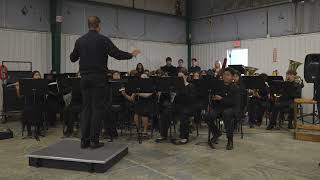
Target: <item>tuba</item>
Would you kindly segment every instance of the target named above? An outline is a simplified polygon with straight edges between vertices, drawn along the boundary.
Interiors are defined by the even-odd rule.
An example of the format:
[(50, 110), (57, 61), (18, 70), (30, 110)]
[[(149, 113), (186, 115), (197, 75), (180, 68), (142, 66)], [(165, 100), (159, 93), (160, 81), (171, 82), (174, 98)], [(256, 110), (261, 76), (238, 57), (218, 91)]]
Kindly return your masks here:
[(289, 66), (288, 70), (292, 70), (297, 71), (298, 67), (303, 64), (300, 62), (295, 61), (293, 60), (289, 60)]
[[(297, 70), (303, 63), (297, 61), (291, 60), (289, 60), (289, 66), (288, 70), (292, 70), (296, 72), (297, 72)], [(301, 84), (303, 83), (303, 81), (301, 77), (297, 75), (295, 81), (296, 83)]]
[(255, 75), (257, 70), (258, 70), (258, 68), (250, 67), (244, 67), (245, 72), (243, 73), (247, 76), (254, 76)]

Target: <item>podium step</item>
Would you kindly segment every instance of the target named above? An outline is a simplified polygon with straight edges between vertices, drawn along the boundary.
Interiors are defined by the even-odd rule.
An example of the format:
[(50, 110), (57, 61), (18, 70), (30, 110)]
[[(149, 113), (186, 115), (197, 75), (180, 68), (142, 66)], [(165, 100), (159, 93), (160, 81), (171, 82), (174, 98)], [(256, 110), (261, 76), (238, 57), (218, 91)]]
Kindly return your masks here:
[(295, 132), (295, 139), (299, 140), (308, 141), (316, 142), (320, 142), (320, 126), (318, 125), (307, 125), (297, 124), (297, 126)]
[(128, 146), (124, 144), (114, 143), (106, 143), (103, 147), (96, 149), (80, 149), (80, 140), (64, 139), (64, 140), (32, 153), (28, 155), (29, 159), (29, 166), (38, 167), (42, 167), (73, 170), (101, 173), (105, 172), (119, 161), (128, 154)]

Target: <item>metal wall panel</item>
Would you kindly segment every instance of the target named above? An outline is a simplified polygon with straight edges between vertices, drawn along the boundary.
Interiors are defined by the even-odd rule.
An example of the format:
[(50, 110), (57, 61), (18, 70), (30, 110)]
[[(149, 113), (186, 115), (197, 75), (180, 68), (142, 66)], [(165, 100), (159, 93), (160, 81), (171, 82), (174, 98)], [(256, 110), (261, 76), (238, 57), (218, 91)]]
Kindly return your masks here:
[(145, 26), (144, 28), (145, 20), (145, 16), (143, 13), (125, 10), (119, 10), (119, 29), (118, 33), (119, 33), (121, 37), (133, 39), (138, 39), (144, 36), (145, 34)]
[(0, 27), (4, 27), (4, 23), (5, 11), (5, 7), (4, 0), (0, 0)]
[(316, 1), (310, 2), (312, 1), (308, 1), (303, 4), (298, 5), (303, 7), (303, 32), (305, 33), (316, 32), (320, 31), (320, 1)]
[(5, 4), (5, 8), (6, 28), (23, 29), (29, 30), (48, 31), (50, 30), (50, 15), (49, 0), (27, 0), (29, 1), (23, 0), (6, 0)]
[[(289, 58), (300, 62), (304, 62), (304, 59), (307, 54), (314, 53), (320, 53), (320, 33), (316, 33), (314, 34), (310, 34), (294, 36), (288, 36), (269, 38), (246, 40), (241, 41), (241, 48), (247, 48), (249, 51), (249, 66), (260, 68), (258, 72), (264, 72), (270, 74), (275, 70), (279, 71), (280, 75), (284, 75), (289, 65)], [(208, 69), (212, 67), (215, 60), (223, 60), (227, 55), (227, 50), (233, 48), (232, 42), (222, 42), (220, 43), (216, 43), (193, 45), (192, 50), (192, 57), (198, 58), (200, 61), (200, 66), (204, 69)], [(313, 85), (305, 83), (305, 86), (303, 90), (303, 97), (309, 98), (313, 98)], [(277, 47), (278, 55), (278, 61), (273, 63), (273, 49)], [(303, 65), (298, 69), (298, 74), (303, 77), (304, 70)]]
[[(148, 10), (158, 12), (169, 14), (175, 14), (175, 1), (177, 0), (91, 0), (89, 1), (93, 1), (105, 3), (117, 5), (128, 7), (133, 7), (133, 3), (135, 8), (140, 9)], [(182, 0), (181, 3), (182, 9), (184, 9), (184, 0)]]
[[(157, 69), (161, 66), (165, 65), (165, 58), (169, 56), (173, 58), (173, 64), (177, 65), (177, 61), (181, 58), (186, 61), (187, 57), (187, 49), (186, 45), (155, 42), (131, 40), (112, 38), (112, 40), (116, 46), (123, 50), (131, 52), (133, 50), (139, 48), (142, 52), (142, 54), (138, 56), (138, 57), (128, 61), (118, 61), (112, 58), (109, 59), (109, 69), (117, 70), (122, 71), (128, 71), (134, 69), (138, 63), (143, 63), (145, 69), (153, 70)], [(79, 67), (77, 63), (71, 63), (69, 59), (70, 54), (74, 47), (74, 42), (80, 37), (76, 35), (62, 35), (62, 44), (61, 48), (62, 52), (61, 57), (61, 72), (77, 72)]]
[[(118, 10), (113, 8), (97, 6), (87, 6), (86, 9), (86, 17), (93, 16), (98, 16), (101, 20), (102, 24), (101, 22), (102, 33), (109, 36), (116, 36), (118, 33), (118, 25), (117, 12)], [(88, 28), (86, 25), (86, 32)], [(84, 19), (85, 23), (87, 18)]]
[[(32, 70), (39, 70), (42, 74), (50, 72), (51, 66), (51, 34), (47, 33), (23, 31), (13, 30), (0, 29), (0, 61), (32, 61)], [(11, 64), (8, 69), (20, 70), (24, 70), (29, 67), (21, 65), (15, 65)]]
[(238, 13), (235, 16), (237, 20), (238, 26), (238, 37), (241, 39), (248, 39), (260, 37), (266, 37), (267, 33), (267, 10), (265, 9), (260, 9), (256, 10)]
[(161, 41), (175, 43), (185, 43), (186, 41), (186, 27), (185, 22), (183, 19), (179, 19), (170, 17), (154, 15), (146, 15), (146, 35), (144, 39), (146, 40), (157, 41)]
[(85, 12), (85, 5), (79, 3), (65, 2), (64, 0), (63, 5), (62, 14), (63, 18), (63, 22), (61, 27), (62, 32), (70, 34), (82, 34), (86, 31)]
[(120, 38), (145, 40), (175, 43), (186, 43), (186, 23), (184, 19), (169, 16), (146, 14), (132, 10), (124, 10), (120, 8), (116, 8), (109, 6), (97, 6), (89, 4), (65, 1), (63, 13), (64, 21), (62, 24), (62, 32), (66, 34), (75, 34), (79, 35), (84, 34), (87, 30), (86, 20), (88, 16), (95, 15), (101, 18), (102, 24), (102, 34), (112, 37)]
[(203, 19), (203, 20), (196, 21), (192, 21), (191, 24), (191, 30), (192, 38), (191, 36), (192, 43), (205, 43), (212, 42), (214, 41), (213, 36), (213, 26), (212, 21), (211, 21), (207, 19)]
[(268, 8), (268, 33), (272, 36), (279, 36), (293, 34), (295, 33), (295, 8), (294, 4), (285, 4), (287, 5), (276, 6)]
[(192, 17), (197, 17), (206, 16), (213, 13), (212, 10), (212, 0), (201, 0), (201, 2), (199, 1), (192, 1)]
[(216, 42), (234, 40), (238, 38), (237, 33), (238, 33), (237, 28), (237, 18), (235, 15), (231, 14), (229, 15), (225, 15), (217, 17), (214, 17), (212, 22), (213, 28), (213, 32), (214, 42)]

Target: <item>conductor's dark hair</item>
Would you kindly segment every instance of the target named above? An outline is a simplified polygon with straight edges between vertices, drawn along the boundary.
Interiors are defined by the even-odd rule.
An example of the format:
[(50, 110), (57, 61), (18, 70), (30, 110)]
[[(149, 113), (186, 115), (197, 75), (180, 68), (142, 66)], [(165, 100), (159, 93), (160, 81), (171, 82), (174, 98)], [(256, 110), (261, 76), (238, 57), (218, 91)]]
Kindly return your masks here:
[(230, 75), (235, 75), (235, 70), (233, 68), (227, 67), (229, 68), (225, 68), (223, 72), (230, 72), (232, 74)]
[(100, 18), (96, 16), (90, 16), (88, 19), (88, 28), (90, 29), (94, 29), (98, 28), (101, 22)]
[(166, 60), (166, 62), (171, 61), (172, 63), (172, 58), (171, 57), (167, 57)]
[(197, 59), (196, 58), (192, 58), (192, 62), (193, 61), (197, 62)]
[(183, 64), (184, 60), (183, 59), (179, 59), (178, 62), (182, 62)]

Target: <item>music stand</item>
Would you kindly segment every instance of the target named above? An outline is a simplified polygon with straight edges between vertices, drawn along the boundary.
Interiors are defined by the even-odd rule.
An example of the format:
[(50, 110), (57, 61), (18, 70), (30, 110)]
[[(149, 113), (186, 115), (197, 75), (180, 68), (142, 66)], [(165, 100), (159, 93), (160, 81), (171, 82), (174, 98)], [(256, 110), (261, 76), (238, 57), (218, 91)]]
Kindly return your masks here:
[(245, 86), (245, 89), (258, 89), (260, 90), (265, 88), (266, 86), (266, 85), (263, 78), (259, 76), (243, 76), (242, 79)]
[[(184, 90), (185, 86), (183, 79), (180, 77), (154, 77), (155, 82), (157, 91), (164, 93), (168, 93), (168, 94), (180, 92), (183, 90)], [(174, 122), (173, 114), (173, 110), (174, 109), (170, 108), (169, 119), (170, 123), (173, 122)], [(171, 125), (170, 126), (170, 138), (172, 137), (171, 134), (172, 134)], [(175, 130), (175, 123), (173, 123), (174, 127)], [(170, 103), (172, 104), (171, 100), (170, 98)]]
[[(135, 93), (154, 93), (156, 90), (155, 84), (153, 79), (148, 79), (134, 78), (130, 78), (128, 79), (128, 83), (126, 86), (126, 90), (127, 88), (128, 92)], [(142, 120), (140, 116), (138, 119), (138, 140), (140, 145), (142, 142), (142, 132), (141, 130)]]
[(179, 92), (185, 88), (184, 82), (182, 78), (178, 77), (155, 77), (154, 79), (156, 86), (156, 90), (162, 92)]
[[(43, 96), (43, 97), (47, 94), (48, 90), (48, 81), (44, 79), (21, 79), (19, 80), (20, 86), (20, 94), (25, 96), (25, 104), (27, 101), (27, 97), (33, 97), (33, 104), (34, 106), (37, 102), (36, 101), (36, 97), (40, 97)], [(34, 138), (39, 141), (38, 133), (40, 133), (40, 124), (37, 124), (35, 128), (36, 128), (34, 135)]]
[(132, 93), (153, 93), (155, 91), (155, 87), (154, 80), (152, 79), (148, 79), (132, 78), (133, 79), (128, 79), (128, 83), (126, 87), (127, 90)]
[(230, 65), (227, 67), (229, 67), (237, 71), (241, 74), (245, 74), (245, 70), (243, 65)]
[[(208, 77), (209, 78), (201, 79), (197, 82), (199, 87), (198, 89), (199, 93), (206, 93), (208, 96), (208, 104), (211, 105), (212, 100), (212, 96), (216, 94), (220, 94), (220, 93), (223, 89), (224, 85), (224, 81), (216, 78)], [(204, 143), (209, 143), (211, 134), (210, 129), (208, 129), (208, 142), (199, 142), (195, 145), (200, 145)]]
[(273, 96), (275, 94), (278, 95), (282, 94), (283, 90), (283, 85), (284, 81), (280, 80), (272, 80), (274, 81), (270, 81), (269, 86), (270, 84), (270, 91)]
[(267, 80), (268, 84), (271, 84), (273, 80), (274, 81), (284, 81), (284, 80), (283, 76), (268, 76)]
[[(109, 80), (108, 83), (108, 88), (109, 100), (107, 103), (107, 109), (108, 109), (110, 113), (114, 113), (114, 108), (120, 108), (124, 103), (124, 98), (121, 94), (121, 91), (120, 91), (125, 85), (127, 81), (125, 80)], [(113, 140), (113, 136), (111, 127), (114, 127), (112, 126), (111, 126), (109, 130), (110, 139), (109, 142), (112, 142)], [(122, 123), (121, 125), (121, 133), (122, 135), (122, 130), (124, 125)], [(116, 125), (116, 120), (111, 123), (115, 123), (115, 124), (112, 125)], [(119, 115), (119, 110), (118, 113)]]

